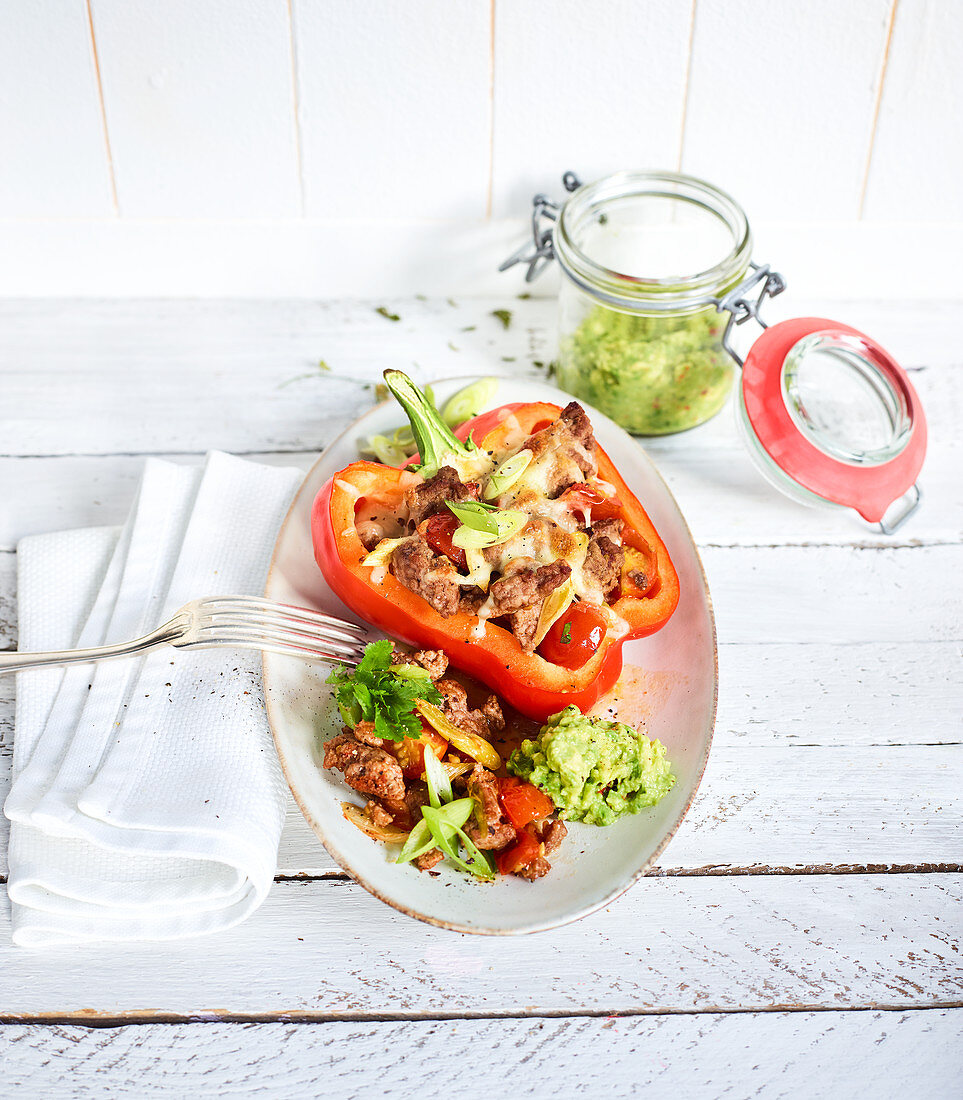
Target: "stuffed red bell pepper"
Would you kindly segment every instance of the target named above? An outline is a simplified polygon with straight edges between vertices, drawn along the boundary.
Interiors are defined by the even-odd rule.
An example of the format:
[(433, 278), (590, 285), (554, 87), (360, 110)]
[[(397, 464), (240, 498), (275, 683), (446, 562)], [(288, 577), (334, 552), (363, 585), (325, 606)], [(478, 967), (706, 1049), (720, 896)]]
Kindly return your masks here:
[(584, 410), (574, 401), (565, 408), (543, 402), (507, 405), (473, 418), (453, 434), (424, 396), (400, 371), (385, 371), (387, 384), (407, 413), (420, 455), (403, 469), (360, 460), (336, 474), (317, 494), (311, 518), (316, 560), (333, 591), (358, 615), (392, 636), (419, 647), (444, 649), (452, 663), (497, 691), (522, 713), (541, 720), (572, 703), (586, 711), (616, 682), (622, 668), (622, 643), (652, 633), (665, 624), (679, 601), (678, 579), (668, 553), (643, 508), (597, 443)]

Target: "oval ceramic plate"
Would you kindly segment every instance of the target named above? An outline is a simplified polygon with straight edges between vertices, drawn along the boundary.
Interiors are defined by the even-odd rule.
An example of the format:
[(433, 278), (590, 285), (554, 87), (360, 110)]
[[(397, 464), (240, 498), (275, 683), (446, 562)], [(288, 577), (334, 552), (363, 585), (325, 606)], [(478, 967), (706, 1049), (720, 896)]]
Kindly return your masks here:
[[(510, 934), (543, 930), (582, 917), (614, 899), (642, 875), (675, 833), (698, 787), (707, 760), (715, 718), (717, 673), (714, 621), (703, 570), (690, 533), (671, 494), (638, 443), (595, 409), (587, 407), (597, 438), (646, 509), (667, 546), (680, 578), (681, 602), (667, 626), (653, 636), (624, 645), (625, 673), (606, 704), (665, 744), (677, 782), (659, 805), (605, 828), (572, 823), (548, 876), (532, 884), (510, 875), (486, 885), (440, 865), (436, 877), (390, 861), (398, 850), (371, 840), (342, 817), (341, 801), (363, 801), (342, 782), (340, 773), (322, 770), (323, 743), (340, 730), (340, 720), (325, 681), (330, 668), (274, 654), (264, 655), (264, 682), (268, 716), (287, 781), (309, 824), (337, 863), (382, 901), (420, 920), (467, 933)], [(400, 425), (405, 418), (392, 400), (362, 416), (326, 450), (304, 480), (281, 529), (265, 593), (272, 600), (314, 608), (358, 621), (329, 590), (315, 562), (310, 535), (310, 508), (320, 487), (334, 473), (358, 458), (358, 440)], [(564, 394), (545, 384), (502, 379), (490, 407), (517, 401), (567, 402)], [(432, 384), (439, 402), (472, 380), (463, 377)]]

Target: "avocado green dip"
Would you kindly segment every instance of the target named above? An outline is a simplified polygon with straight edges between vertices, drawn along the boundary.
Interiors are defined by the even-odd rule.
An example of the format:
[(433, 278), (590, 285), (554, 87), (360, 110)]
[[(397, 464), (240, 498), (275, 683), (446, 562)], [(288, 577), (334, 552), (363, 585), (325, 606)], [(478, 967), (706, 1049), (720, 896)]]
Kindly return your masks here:
[(648, 315), (623, 313), (597, 305), (569, 336), (561, 341), (557, 379), (559, 386), (598, 408), (635, 435), (662, 435), (689, 428), (710, 418), (723, 406), (733, 379), (732, 363), (720, 344), (726, 322), (713, 307), (688, 314)]
[(648, 738), (624, 724), (584, 715), (572, 704), (547, 720), (536, 740), (526, 740), (512, 753), (507, 765), (510, 772), (535, 785), (551, 797), (563, 819), (578, 820), (597, 825), (609, 825), (623, 816), (656, 804), (673, 786), (676, 778), (671, 774), (662, 743)]

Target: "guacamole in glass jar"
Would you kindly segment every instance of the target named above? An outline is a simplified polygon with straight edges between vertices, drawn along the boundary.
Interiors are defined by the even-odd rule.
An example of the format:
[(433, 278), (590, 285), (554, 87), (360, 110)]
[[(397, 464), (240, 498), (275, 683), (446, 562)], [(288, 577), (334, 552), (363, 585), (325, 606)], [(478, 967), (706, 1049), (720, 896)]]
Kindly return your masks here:
[(622, 312), (597, 304), (561, 342), (557, 372), (558, 385), (601, 410), (631, 433), (642, 435), (670, 434), (704, 422), (720, 410), (732, 386), (733, 363), (721, 345), (726, 319), (713, 307), (694, 312), (657, 315)]

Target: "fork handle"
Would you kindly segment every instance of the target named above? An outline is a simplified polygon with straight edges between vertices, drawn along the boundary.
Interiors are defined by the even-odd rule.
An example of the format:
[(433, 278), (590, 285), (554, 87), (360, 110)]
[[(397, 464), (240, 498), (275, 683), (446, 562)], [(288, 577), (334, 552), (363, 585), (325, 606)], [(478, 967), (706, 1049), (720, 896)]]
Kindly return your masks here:
[(42, 652), (24, 652), (0, 653), (0, 674), (28, 669), (84, 663), (109, 658), (138, 655), (171, 643), (183, 635), (183, 627), (172, 620), (143, 637), (126, 642), (92, 648)]

